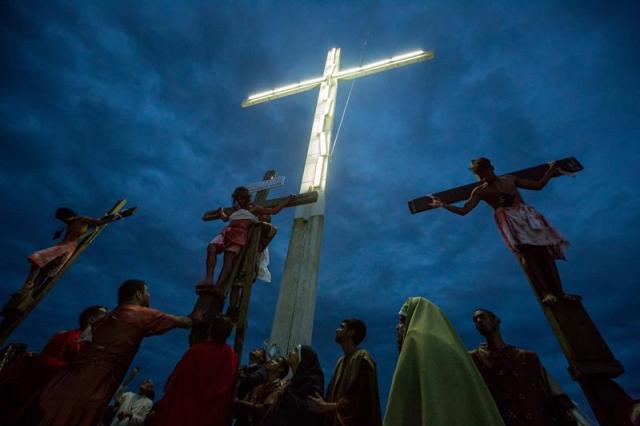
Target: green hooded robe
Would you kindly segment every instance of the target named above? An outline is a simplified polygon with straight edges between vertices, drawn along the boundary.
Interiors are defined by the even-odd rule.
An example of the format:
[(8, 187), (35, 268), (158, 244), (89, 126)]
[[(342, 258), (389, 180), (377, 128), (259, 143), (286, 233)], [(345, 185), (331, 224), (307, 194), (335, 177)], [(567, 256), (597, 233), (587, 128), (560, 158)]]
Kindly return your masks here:
[(504, 426), (501, 416), (483, 379), (450, 322), (437, 306), (422, 297), (413, 297), (406, 301), (400, 312), (405, 318), (405, 335), (392, 381), (383, 426)]

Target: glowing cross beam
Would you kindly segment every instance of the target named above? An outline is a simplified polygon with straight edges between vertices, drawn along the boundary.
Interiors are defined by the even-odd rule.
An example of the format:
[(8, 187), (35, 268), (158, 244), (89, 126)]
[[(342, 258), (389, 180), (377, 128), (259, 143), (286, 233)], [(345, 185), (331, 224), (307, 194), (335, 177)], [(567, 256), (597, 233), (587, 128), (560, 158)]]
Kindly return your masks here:
[(289, 244), (272, 331), (271, 342), (287, 353), (298, 344), (310, 344), (315, 312), (316, 292), (323, 232), (326, 184), (332, 140), (332, 132), (338, 84), (339, 80), (353, 79), (386, 70), (433, 58), (433, 52), (418, 50), (358, 67), (340, 70), (340, 48), (333, 48), (328, 52), (322, 76), (249, 96), (242, 104), (243, 108), (319, 87), (317, 102), (312, 124), (309, 144), (300, 186), (300, 194), (315, 190), (318, 195), (317, 202), (297, 207)]
[(250, 96), (241, 103), (242, 107), (247, 107), (313, 89), (328, 79), (341, 80), (347, 80), (365, 76), (390, 69), (434, 58), (433, 52), (429, 51), (418, 50), (411, 52), (396, 56), (383, 60), (374, 62), (363, 66), (350, 68), (343, 70), (336, 69), (330, 74), (258, 93)]

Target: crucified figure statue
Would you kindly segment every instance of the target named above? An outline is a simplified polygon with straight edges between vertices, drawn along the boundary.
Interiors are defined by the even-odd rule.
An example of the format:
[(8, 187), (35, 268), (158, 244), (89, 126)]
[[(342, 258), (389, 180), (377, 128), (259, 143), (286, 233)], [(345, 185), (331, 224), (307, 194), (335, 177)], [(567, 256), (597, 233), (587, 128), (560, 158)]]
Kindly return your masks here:
[(551, 305), (557, 303), (559, 297), (568, 300), (580, 300), (580, 296), (564, 293), (555, 260), (565, 260), (564, 250), (570, 243), (537, 211), (531, 206), (525, 203), (518, 189), (542, 190), (552, 177), (563, 171), (554, 162), (550, 163), (546, 173), (538, 180), (531, 180), (512, 175), (495, 176), (494, 168), (489, 159), (482, 157), (471, 161), (470, 169), (481, 182), (472, 192), (470, 197), (462, 207), (453, 206), (436, 197), (432, 197), (431, 206), (441, 207), (453, 213), (464, 216), (476, 207), (482, 200), (494, 209), (498, 229), (508, 248), (516, 254), (524, 271), (538, 293), (543, 304)]

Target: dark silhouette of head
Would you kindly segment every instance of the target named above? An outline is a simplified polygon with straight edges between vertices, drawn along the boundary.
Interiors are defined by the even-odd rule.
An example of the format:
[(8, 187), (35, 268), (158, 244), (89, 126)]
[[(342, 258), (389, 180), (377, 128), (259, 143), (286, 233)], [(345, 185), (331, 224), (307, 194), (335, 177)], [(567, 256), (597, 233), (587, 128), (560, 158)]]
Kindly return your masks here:
[(249, 357), (249, 362), (252, 364), (258, 364), (262, 365), (263, 363), (264, 365), (267, 360), (267, 354), (265, 349), (263, 348), (255, 348), (250, 352)]
[(240, 186), (235, 189), (232, 195), (233, 202), (236, 203), (242, 207), (246, 206), (250, 202), (251, 198), (251, 194), (249, 190), (244, 186)]
[(500, 318), (494, 313), (487, 309), (479, 308), (474, 311), (473, 317), (473, 321), (478, 332), (483, 336), (487, 336), (497, 331), (499, 331), (499, 327), (501, 322)]
[(118, 293), (118, 304), (126, 303), (137, 304), (143, 306), (149, 306), (149, 296), (147, 284), (143, 280), (135, 279), (130, 279), (123, 282), (119, 288)]
[(77, 216), (77, 215), (72, 209), (65, 207), (61, 207), (56, 210), (55, 214), (55, 218), (62, 221), (62, 222), (66, 223), (72, 218)]
[(108, 309), (107, 307), (100, 305), (96, 305), (85, 308), (80, 314), (78, 320), (81, 330), (83, 330), (101, 318), (107, 313)]
[(286, 358), (282, 356), (279, 356), (267, 362), (265, 367), (267, 371), (273, 378), (277, 378), (282, 379), (288, 375), (289, 371), (289, 364)]
[(226, 342), (232, 331), (233, 325), (229, 318), (222, 315), (217, 315), (212, 321), (209, 326), (209, 338), (213, 341), (218, 343), (222, 343)]
[(489, 159), (485, 157), (480, 157), (471, 161), (469, 169), (481, 180), (489, 179), (495, 176), (494, 172), (494, 168)]
[(139, 394), (143, 395), (147, 397), (152, 400), (155, 398), (155, 387), (154, 382), (150, 379), (145, 379), (141, 384), (139, 388)]
[(340, 327), (336, 331), (336, 342), (341, 343), (345, 341), (345, 339), (349, 339), (353, 342), (354, 346), (359, 345), (364, 339), (366, 335), (366, 327), (365, 323), (361, 320), (354, 318), (348, 318), (341, 321)]

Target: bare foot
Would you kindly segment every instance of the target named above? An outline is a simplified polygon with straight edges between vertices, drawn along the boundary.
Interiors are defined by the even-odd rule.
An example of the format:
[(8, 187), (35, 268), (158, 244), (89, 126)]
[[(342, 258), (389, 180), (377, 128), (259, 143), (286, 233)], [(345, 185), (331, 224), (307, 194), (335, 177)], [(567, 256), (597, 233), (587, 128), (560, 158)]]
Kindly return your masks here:
[(580, 301), (582, 300), (582, 296), (574, 294), (565, 294), (562, 296), (564, 300), (570, 301), (576, 301), (574, 302)]
[(556, 304), (558, 300), (557, 297), (551, 294), (545, 294), (541, 301), (542, 303), (543, 304), (548, 305), (552, 305)]

